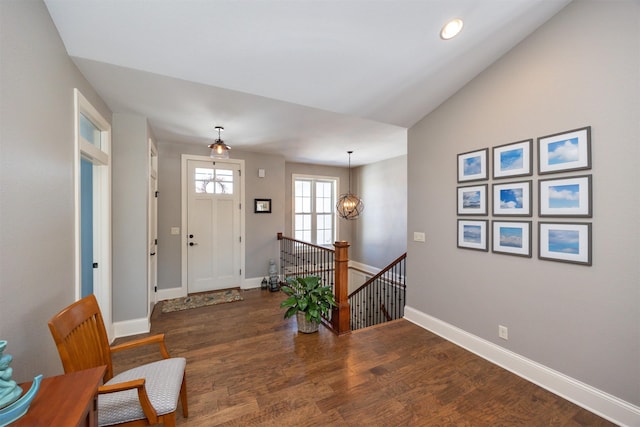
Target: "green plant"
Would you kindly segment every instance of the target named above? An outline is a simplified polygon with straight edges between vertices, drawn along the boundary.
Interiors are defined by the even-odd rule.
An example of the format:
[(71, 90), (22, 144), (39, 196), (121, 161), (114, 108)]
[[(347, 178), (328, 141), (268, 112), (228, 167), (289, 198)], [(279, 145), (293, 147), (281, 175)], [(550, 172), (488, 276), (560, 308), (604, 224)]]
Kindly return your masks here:
[(287, 308), (283, 318), (289, 318), (298, 312), (303, 312), (308, 322), (309, 321), (320, 323), (322, 319), (322, 314), (327, 315), (330, 311), (332, 307), (336, 306), (335, 298), (330, 286), (321, 286), (321, 278), (318, 276), (307, 276), (303, 277), (291, 277), (287, 278), (288, 287), (286, 284), (280, 289), (289, 297), (280, 303), (280, 308)]

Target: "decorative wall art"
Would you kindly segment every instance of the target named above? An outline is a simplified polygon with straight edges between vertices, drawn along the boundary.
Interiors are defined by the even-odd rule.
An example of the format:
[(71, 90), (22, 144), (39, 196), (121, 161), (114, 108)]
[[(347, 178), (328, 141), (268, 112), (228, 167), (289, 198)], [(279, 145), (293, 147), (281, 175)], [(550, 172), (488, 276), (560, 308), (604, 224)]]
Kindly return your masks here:
[(539, 222), (538, 233), (538, 241), (539, 259), (588, 265), (592, 265), (591, 256), (591, 223), (561, 223)]
[(555, 216), (578, 217), (592, 217), (591, 175), (573, 177), (543, 180), (539, 180), (539, 217)]
[(533, 158), (531, 154), (533, 139), (498, 146), (493, 148), (493, 178), (496, 179), (532, 175)]
[(532, 180), (527, 181), (499, 184), (493, 184), (493, 216), (532, 216), (531, 201), (532, 198), (531, 191)]
[(478, 250), (483, 251), (488, 251), (488, 239), (487, 228), (488, 220), (466, 220), (458, 219), (458, 242), (457, 247), (461, 248)]
[(457, 164), (458, 182), (464, 182), (482, 180), (488, 179), (487, 159), (488, 155), (488, 148), (466, 153), (457, 155)]
[(457, 190), (457, 211), (458, 215), (487, 215), (488, 210), (487, 207), (487, 184), (482, 185), (458, 187)]
[(493, 221), (492, 224), (492, 252), (527, 257), (532, 257), (531, 229), (532, 221)]
[(271, 213), (271, 199), (254, 199), (254, 212), (257, 213)]
[(540, 175), (545, 174), (591, 168), (591, 126), (561, 133), (546, 136), (538, 138), (538, 171)]

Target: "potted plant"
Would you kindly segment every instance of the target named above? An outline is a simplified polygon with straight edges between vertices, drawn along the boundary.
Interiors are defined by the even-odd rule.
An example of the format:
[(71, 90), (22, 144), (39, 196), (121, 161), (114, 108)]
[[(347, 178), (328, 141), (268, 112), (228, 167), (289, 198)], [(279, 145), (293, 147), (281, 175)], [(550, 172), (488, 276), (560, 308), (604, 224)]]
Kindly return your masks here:
[(317, 332), (319, 324), (322, 320), (322, 315), (327, 315), (330, 311), (332, 307), (336, 306), (335, 297), (330, 286), (322, 286), (320, 276), (306, 276), (304, 277), (291, 277), (287, 278), (287, 285), (282, 286), (282, 291), (289, 297), (280, 303), (280, 307), (287, 308), (283, 318), (289, 318), (296, 314), (297, 318), (298, 329), (300, 332), (307, 333)]

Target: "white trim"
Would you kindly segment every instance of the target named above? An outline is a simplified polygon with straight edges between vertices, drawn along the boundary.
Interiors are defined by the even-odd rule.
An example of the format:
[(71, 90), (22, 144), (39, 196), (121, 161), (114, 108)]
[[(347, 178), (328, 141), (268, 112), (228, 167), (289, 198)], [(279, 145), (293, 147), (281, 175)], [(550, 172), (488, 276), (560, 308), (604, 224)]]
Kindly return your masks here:
[(467, 332), (443, 321), (406, 305), (405, 310), (405, 319), (450, 341), (497, 365), (502, 367), (519, 376), (610, 421), (623, 426), (640, 426), (640, 407), (634, 405), (598, 389), (499, 346)]
[(177, 298), (186, 297), (187, 295), (186, 289), (184, 289), (180, 286), (172, 288), (164, 289), (158, 289), (156, 296), (156, 303), (162, 301)]
[[(181, 228), (182, 232), (181, 241), (181, 290), (185, 297), (188, 293), (188, 262), (186, 246), (187, 239), (186, 232), (188, 228), (187, 201), (188, 192), (187, 163), (190, 160), (205, 161), (210, 162), (214, 160), (208, 156), (181, 154)], [(230, 163), (237, 164), (240, 172), (240, 201), (242, 208), (240, 214), (240, 234), (241, 238), (240, 249), (240, 268), (241, 272), (239, 280), (241, 285), (245, 279), (245, 249), (246, 245), (245, 224), (245, 218), (247, 209), (245, 191), (246, 174), (245, 173), (245, 161), (242, 159), (225, 159), (219, 161), (222, 163)], [(157, 300), (161, 300), (159, 294)], [(177, 297), (184, 296), (179, 294)]]
[(125, 337), (150, 332), (150, 324), (149, 319), (145, 318), (136, 319), (119, 322), (115, 322), (113, 325), (116, 338)]
[[(335, 176), (327, 176), (292, 173), (291, 186), (291, 216), (291, 235), (295, 238), (295, 217), (296, 213), (295, 208), (295, 198), (296, 194), (295, 189), (296, 179), (307, 179), (315, 181), (334, 181), (333, 196), (333, 227), (334, 235), (333, 242), (339, 241), (339, 220), (335, 204), (337, 203), (339, 195), (340, 181), (339, 177)], [(315, 218), (316, 212), (311, 212), (313, 225), (312, 234), (313, 237), (317, 228)], [(315, 195), (315, 190), (312, 188), (312, 196)], [(318, 243), (308, 242), (314, 244)], [(319, 244), (318, 244), (320, 246), (324, 246)]]
[(244, 290), (248, 289), (252, 289), (261, 288), (261, 284), (263, 277), (253, 277), (255, 278), (251, 278), (245, 279), (240, 288)]
[[(80, 196), (80, 169), (81, 157), (85, 156), (90, 159), (94, 165), (94, 189), (99, 189), (100, 200), (94, 200), (94, 216), (99, 217), (98, 226), (94, 233), (94, 260), (98, 260), (100, 267), (97, 272), (99, 279), (94, 287), (94, 292), (100, 306), (108, 336), (112, 338), (115, 333), (112, 321), (112, 282), (111, 271), (112, 267), (111, 214), (111, 164), (110, 160), (111, 140), (111, 126), (76, 87), (74, 90), (74, 147), (73, 162), (74, 220), (74, 271), (75, 299), (79, 300), (81, 296), (81, 285)], [(82, 113), (100, 128), (101, 150), (82, 138), (79, 131), (79, 116)]]

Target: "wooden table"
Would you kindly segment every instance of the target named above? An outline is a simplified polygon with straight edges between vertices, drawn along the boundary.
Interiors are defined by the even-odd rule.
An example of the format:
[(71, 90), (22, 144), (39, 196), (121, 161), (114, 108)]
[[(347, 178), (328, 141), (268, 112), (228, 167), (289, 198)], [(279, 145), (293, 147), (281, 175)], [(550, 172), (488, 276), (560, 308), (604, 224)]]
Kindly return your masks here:
[[(106, 367), (99, 367), (43, 379), (39, 389), (26, 414), (10, 425), (11, 427), (24, 426), (34, 427), (41, 426), (82, 426), (97, 427), (97, 388), (102, 384), (102, 380)], [(31, 382), (20, 385), (24, 392), (28, 391), (31, 386)]]

